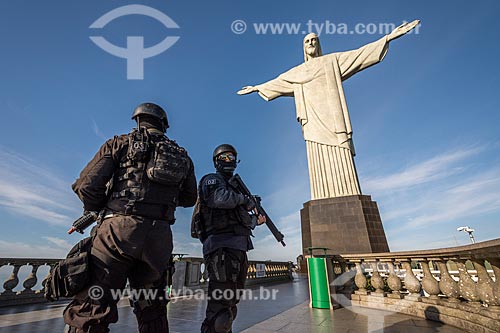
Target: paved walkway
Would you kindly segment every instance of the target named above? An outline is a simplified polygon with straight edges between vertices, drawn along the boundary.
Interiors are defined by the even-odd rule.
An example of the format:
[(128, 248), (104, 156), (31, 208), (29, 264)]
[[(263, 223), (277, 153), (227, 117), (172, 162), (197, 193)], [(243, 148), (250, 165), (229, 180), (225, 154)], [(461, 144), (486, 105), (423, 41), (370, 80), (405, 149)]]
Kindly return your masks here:
[(401, 314), (364, 308), (358, 308), (330, 310), (310, 309), (307, 301), (284, 312), (240, 332), (243, 333), (369, 333), (428, 333), (432, 332), (451, 333), (460, 333), (465, 331), (454, 327)]
[[(310, 309), (307, 280), (302, 278), (293, 282), (267, 286), (268, 289), (277, 291), (275, 300), (243, 300), (239, 306), (238, 317), (233, 326), (233, 332), (249, 333), (294, 332), (315, 333), (366, 333), (370, 332), (403, 333), (428, 333), (432, 332), (453, 333), (459, 333), (464, 331), (453, 327), (405, 315), (383, 311), (360, 308), (330, 310)], [(61, 314), (67, 302), (0, 308), (0, 333), (52, 333), (63, 332), (64, 325)], [(179, 298), (169, 303), (168, 310), (169, 324), (171, 333), (194, 333), (199, 332), (206, 305), (205, 301), (193, 299)], [(130, 333), (137, 332), (135, 317), (126, 299), (119, 302), (119, 323), (110, 326), (111, 332)], [(252, 299), (259, 294), (259, 289), (253, 289)]]

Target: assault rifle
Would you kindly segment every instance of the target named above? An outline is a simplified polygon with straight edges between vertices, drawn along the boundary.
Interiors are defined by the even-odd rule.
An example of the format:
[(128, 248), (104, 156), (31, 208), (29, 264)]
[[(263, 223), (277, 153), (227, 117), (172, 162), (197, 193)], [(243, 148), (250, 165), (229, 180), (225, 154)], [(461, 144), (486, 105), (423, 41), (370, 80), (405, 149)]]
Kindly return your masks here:
[(68, 230), (68, 234), (72, 234), (75, 230), (76, 231), (80, 233), (83, 234), (86, 228), (87, 228), (95, 222), (100, 218), (100, 216), (98, 212), (90, 211), (86, 211), (82, 216), (75, 221), (73, 222), (72, 227)]
[(283, 240), (285, 236), (279, 231), (270, 218), (264, 209), (261, 205), (261, 198), (258, 196), (254, 196), (247, 187), (244, 183), (239, 175), (235, 174), (229, 181), (230, 185), (237, 189), (241, 193), (247, 196), (253, 200), (256, 208), (258, 212), (258, 214), (263, 216), (267, 219), (265, 223), (277, 241), (281, 243), (283, 246), (287, 246)]

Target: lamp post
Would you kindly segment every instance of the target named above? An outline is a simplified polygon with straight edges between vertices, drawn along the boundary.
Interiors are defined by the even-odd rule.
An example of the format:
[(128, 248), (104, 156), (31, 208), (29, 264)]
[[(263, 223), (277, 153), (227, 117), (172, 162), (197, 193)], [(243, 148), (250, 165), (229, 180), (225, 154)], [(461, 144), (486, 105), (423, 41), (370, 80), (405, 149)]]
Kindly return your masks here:
[(472, 243), (473, 244), (475, 243), (475, 239), (473, 235), (473, 232), (476, 231), (468, 226), (464, 226), (462, 227), (457, 228), (457, 231), (462, 231), (467, 232)]

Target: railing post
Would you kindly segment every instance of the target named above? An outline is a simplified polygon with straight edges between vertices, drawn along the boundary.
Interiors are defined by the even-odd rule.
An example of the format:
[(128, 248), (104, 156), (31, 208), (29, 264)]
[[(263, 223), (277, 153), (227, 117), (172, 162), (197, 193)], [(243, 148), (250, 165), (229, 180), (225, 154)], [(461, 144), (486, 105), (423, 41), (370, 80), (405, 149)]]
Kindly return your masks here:
[(492, 259), (488, 259), (492, 267), (494, 273), (495, 279), (495, 281), (493, 287), (493, 294), (496, 305), (492, 307), (492, 310), (496, 312), (500, 312), (500, 306), (498, 306), (500, 303), (500, 259), (496, 258)]
[(480, 260), (476, 259), (471, 260), (477, 272), (478, 280), (476, 286), (476, 290), (478, 295), (482, 302), (489, 306), (494, 305), (499, 305), (495, 301), (493, 294), (493, 282), (490, 277), (483, 264)]
[(449, 273), (448, 268), (445, 261), (438, 259), (437, 263), (440, 271), (440, 276), (439, 287), (441, 291), (444, 295), (448, 297), (447, 301), (452, 303), (456, 303), (461, 302), (457, 299), (460, 295), (460, 292), (458, 284), (452, 277)]
[(18, 285), (19, 281), (18, 274), (19, 270), (22, 265), (23, 264), (13, 264), (13, 270), (11, 274), (8, 279), (4, 282), (3, 287), (5, 289), (3, 294), (11, 294), (15, 293), (12, 290)]
[(40, 265), (32, 264), (32, 268), (31, 272), (23, 282), (23, 287), (26, 288), (22, 291), (25, 292), (33, 292), (32, 289), (36, 284), (37, 282), (37, 275), (36, 277), (37, 271)]
[(415, 276), (412, 270), (411, 265), (411, 259), (406, 259), (408, 260), (402, 261), (402, 265), (406, 272), (404, 280), (405, 287), (410, 294), (405, 296), (405, 299), (416, 301), (421, 301), (420, 293), (421, 289), (421, 285), (419, 280)]
[(456, 262), (459, 272), (459, 288), (461, 296), (468, 301), (470, 305), (476, 306), (480, 306), (480, 298), (477, 289), (476, 283), (474, 282), (469, 274), (465, 265), (466, 260), (462, 259), (458, 259)]
[(367, 280), (364, 274), (364, 272), (361, 261), (354, 263), (356, 264), (356, 268), (355, 283), (358, 288), (358, 290), (354, 292), (357, 294), (361, 294), (366, 295), (369, 293), (366, 289), (367, 284)]
[(402, 283), (400, 278), (399, 277), (395, 272), (394, 263), (391, 261), (388, 262), (389, 271), (389, 275), (387, 279), (387, 283), (392, 292), (392, 293), (388, 295), (388, 297), (393, 298), (401, 298), (401, 294), (400, 292), (402, 287)]
[(438, 300), (439, 298), (438, 296), (440, 292), (439, 282), (435, 279), (430, 270), (429, 266), (429, 262), (427, 259), (423, 259), (421, 263), (424, 275), (423, 279), (422, 280), (422, 286), (425, 292), (426, 291), (429, 295), (429, 299), (434, 300)]
[(375, 261), (370, 263), (371, 266), (373, 271), (371, 279), (371, 285), (376, 289), (374, 293), (381, 296), (385, 296), (384, 289), (384, 282), (379, 272), (378, 267), (378, 261)]

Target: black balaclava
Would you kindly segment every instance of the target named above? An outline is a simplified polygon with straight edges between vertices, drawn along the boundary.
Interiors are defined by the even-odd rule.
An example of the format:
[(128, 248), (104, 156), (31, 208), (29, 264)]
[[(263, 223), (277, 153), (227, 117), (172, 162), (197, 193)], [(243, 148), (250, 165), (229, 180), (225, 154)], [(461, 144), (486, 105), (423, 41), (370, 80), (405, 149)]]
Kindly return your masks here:
[(137, 118), (139, 122), (141, 127), (144, 127), (148, 129), (152, 128), (165, 132), (165, 126), (163, 122), (159, 119), (158, 118), (147, 115), (141, 115)]
[(227, 162), (225, 161), (220, 160), (216, 157), (215, 163), (215, 167), (217, 171), (223, 174), (228, 177), (232, 177), (235, 169), (236, 169), (237, 165), (237, 160)]

